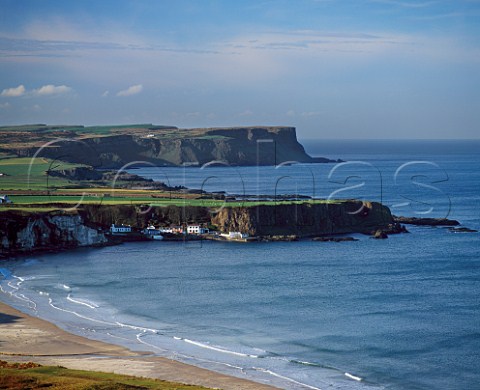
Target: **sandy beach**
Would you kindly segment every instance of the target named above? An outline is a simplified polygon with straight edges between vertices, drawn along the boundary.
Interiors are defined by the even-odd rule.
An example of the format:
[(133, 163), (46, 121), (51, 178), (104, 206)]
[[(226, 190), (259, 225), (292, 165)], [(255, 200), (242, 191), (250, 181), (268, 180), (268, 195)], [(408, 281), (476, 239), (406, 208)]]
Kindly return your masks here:
[(5, 304), (0, 301), (0, 360), (20, 362), (31, 361), (44, 365), (59, 365), (73, 369), (91, 370), (153, 378), (219, 389), (253, 390), (274, 389), (273, 387), (221, 374), (168, 359), (154, 356), (148, 352), (142, 353), (134, 352), (122, 347), (88, 339), (69, 333), (46, 321), (25, 314)]

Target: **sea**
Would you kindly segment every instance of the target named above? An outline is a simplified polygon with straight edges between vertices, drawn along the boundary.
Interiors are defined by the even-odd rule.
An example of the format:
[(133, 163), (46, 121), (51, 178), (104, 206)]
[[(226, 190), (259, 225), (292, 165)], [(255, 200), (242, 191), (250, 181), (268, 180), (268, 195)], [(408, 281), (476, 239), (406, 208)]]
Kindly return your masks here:
[[(409, 233), (393, 235), (384, 241), (355, 233), (356, 242), (317, 242), (306, 240), (295, 242), (224, 243), (199, 241), (130, 243), (118, 246), (30, 256), (0, 263), (0, 299), (26, 313), (46, 319), (73, 333), (170, 358), (223, 373), (287, 389), (480, 389), (480, 233), (455, 232), (446, 227), (408, 226)], [(170, 185), (236, 194), (248, 199), (266, 195), (275, 200), (277, 195), (306, 196), (325, 199), (354, 198), (384, 202), (397, 215), (457, 219), (463, 227), (480, 230), (480, 140), (302, 140), (309, 154), (343, 160), (327, 164), (299, 164), (292, 162), (275, 167), (234, 167), (219, 163), (193, 167), (142, 167), (131, 171), (145, 177), (165, 181)]]

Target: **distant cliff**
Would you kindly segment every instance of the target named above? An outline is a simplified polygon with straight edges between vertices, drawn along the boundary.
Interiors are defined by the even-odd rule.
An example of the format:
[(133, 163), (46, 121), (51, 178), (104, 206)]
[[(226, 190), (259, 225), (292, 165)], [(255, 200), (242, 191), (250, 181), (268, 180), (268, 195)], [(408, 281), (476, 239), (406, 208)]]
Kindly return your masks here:
[[(135, 161), (141, 161), (157, 165), (181, 165), (186, 164), (201, 165), (213, 161), (219, 161), (231, 165), (275, 165), (286, 162), (310, 163), (315, 162), (331, 162), (325, 158), (314, 158), (308, 155), (296, 137), (295, 127), (238, 127), (234, 128), (185, 129), (145, 129), (140, 132), (130, 133), (114, 133), (102, 136), (82, 135), (73, 141), (55, 142), (42, 150), (40, 156), (104, 168), (119, 168), (128, 163)], [(33, 156), (38, 150), (38, 144), (34, 147), (22, 147), (11, 151), (21, 156)]]

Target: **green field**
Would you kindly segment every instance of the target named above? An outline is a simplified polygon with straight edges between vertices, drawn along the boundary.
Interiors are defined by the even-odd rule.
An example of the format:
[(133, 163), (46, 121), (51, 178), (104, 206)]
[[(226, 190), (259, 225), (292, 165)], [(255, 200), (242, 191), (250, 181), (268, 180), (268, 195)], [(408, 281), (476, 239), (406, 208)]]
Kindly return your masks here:
[(75, 131), (80, 134), (98, 134), (105, 135), (110, 134), (115, 131), (122, 131), (131, 129), (134, 130), (142, 129), (146, 130), (155, 126), (152, 124), (137, 124), (133, 125), (114, 125), (96, 126), (84, 127)]
[(83, 128), (83, 126), (73, 125), (63, 126), (65, 125), (56, 125), (34, 124), (29, 125), (7, 126), (0, 126), (0, 132), (46, 132), (66, 130), (70, 131), (73, 130), (77, 130)]
[(110, 134), (116, 131), (150, 129), (166, 128), (169, 126), (156, 126), (152, 124), (139, 124), (117, 125), (90, 126), (76, 125), (56, 125), (34, 124), (29, 125), (9, 126), (0, 126), (0, 132), (23, 132), (44, 133), (64, 131), (73, 132), (80, 134)]
[(262, 205), (276, 206), (278, 205), (311, 203), (312, 204), (338, 203), (342, 202), (341, 200), (279, 201), (238, 201), (226, 202), (222, 200), (198, 199), (164, 198), (116, 196), (90, 196), (86, 193), (84, 196), (76, 195), (12, 195), (8, 197), (15, 203), (8, 205), (0, 205), (0, 211), (12, 210), (39, 211), (49, 209), (49, 211), (55, 209), (73, 207), (77, 205), (87, 204), (100, 205), (144, 205), (158, 207), (173, 205), (179, 207), (190, 206), (214, 208), (229, 207), (252, 207)]
[(0, 190), (44, 190), (75, 185), (74, 183), (62, 178), (49, 176), (45, 173), (49, 170), (58, 169), (66, 169), (81, 166), (78, 164), (74, 164), (58, 161), (54, 161), (43, 158), (37, 158), (32, 160), (31, 158), (4, 158), (0, 160)]

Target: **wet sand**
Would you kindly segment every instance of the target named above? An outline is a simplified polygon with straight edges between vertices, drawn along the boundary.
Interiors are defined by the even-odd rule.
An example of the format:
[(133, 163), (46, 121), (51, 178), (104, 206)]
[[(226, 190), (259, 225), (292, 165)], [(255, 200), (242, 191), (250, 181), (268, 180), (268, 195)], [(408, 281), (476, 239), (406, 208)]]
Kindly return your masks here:
[(133, 352), (123, 347), (92, 340), (69, 333), (46, 321), (25, 314), (5, 304), (0, 301), (0, 359), (19, 362), (30, 361), (45, 365), (60, 365), (72, 369), (76, 369), (100, 371), (153, 378), (220, 389), (268, 390), (275, 388), (269, 386), (207, 370), (165, 358), (152, 356), (149, 352)]

